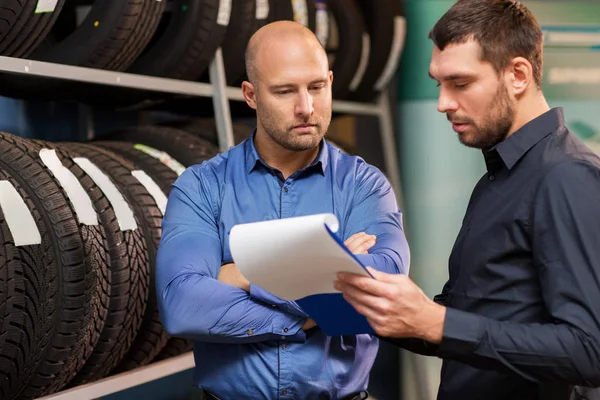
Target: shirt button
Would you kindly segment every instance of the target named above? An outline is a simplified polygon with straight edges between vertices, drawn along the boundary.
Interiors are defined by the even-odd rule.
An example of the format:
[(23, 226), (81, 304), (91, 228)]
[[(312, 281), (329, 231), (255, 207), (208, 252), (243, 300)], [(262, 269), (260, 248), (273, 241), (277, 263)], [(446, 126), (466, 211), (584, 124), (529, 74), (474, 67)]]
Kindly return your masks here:
[(248, 336), (249, 335), (253, 335), (254, 331), (251, 329), (247, 331)]
[(288, 193), (288, 188), (286, 187), (284, 187), (284, 192), (287, 193)]
[(288, 332), (289, 329), (287, 328), (282, 329), (285, 331), (283, 332)]
[(285, 340), (287, 338), (285, 336), (281, 336), (281, 340)]
[(287, 344), (283, 344), (282, 347), (282, 349), (285, 349), (283, 350), (287, 349), (288, 345)]
[(495, 179), (495, 175), (490, 175), (489, 178), (490, 181), (494, 181)]
[(281, 390), (281, 394), (284, 395), (288, 394), (287, 393), (287, 391), (288, 390), (285, 389)]

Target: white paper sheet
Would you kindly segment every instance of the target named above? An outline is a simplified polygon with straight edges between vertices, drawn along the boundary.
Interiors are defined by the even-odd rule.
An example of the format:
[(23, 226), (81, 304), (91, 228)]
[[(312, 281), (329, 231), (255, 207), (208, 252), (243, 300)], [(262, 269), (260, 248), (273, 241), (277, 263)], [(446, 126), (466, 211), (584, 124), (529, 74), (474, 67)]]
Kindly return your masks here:
[(230, 233), (230, 248), (234, 263), (243, 275), (252, 283), (285, 300), (296, 300), (310, 295), (324, 293), (338, 293), (333, 286), (337, 272), (346, 271), (369, 276), (367, 272), (357, 260), (328, 232), (327, 227), (333, 232), (337, 232), (339, 224), (335, 214), (319, 214), (303, 217), (297, 217), (237, 225), (233, 227)]

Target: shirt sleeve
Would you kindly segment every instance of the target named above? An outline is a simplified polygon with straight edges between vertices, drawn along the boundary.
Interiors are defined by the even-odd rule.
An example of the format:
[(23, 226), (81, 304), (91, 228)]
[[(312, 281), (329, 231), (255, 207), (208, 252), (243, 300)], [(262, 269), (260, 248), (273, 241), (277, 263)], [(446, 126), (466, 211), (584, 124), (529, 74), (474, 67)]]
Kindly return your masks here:
[(402, 213), (398, 206), (397, 200), (389, 182), (381, 172), (373, 166), (364, 165), (358, 172), (356, 190), (344, 231), (347, 237), (342, 238), (345, 240), (353, 234), (364, 231), (376, 236), (376, 244), (369, 250), (369, 254), (361, 254), (356, 256), (362, 264), (387, 273), (394, 273), (409, 274), (410, 253), (408, 244), (403, 230)]
[(251, 297), (266, 304), (269, 304), (282, 310), (290, 314), (299, 316), (305, 318), (309, 317), (300, 307), (295, 301), (290, 301), (284, 300), (277, 296), (276, 296), (257, 285), (250, 283), (250, 293)]
[(245, 343), (284, 338), (289, 341), (305, 341), (305, 334), (301, 328), (306, 318), (290, 314), (252, 299), (247, 292), (217, 280), (219, 269), (222, 264), (222, 248), (215, 216), (216, 199), (212, 197), (218, 190), (215, 178), (213, 186), (209, 183), (210, 173), (196, 167), (187, 169), (176, 181), (170, 192), (163, 221), (163, 231), (157, 255), (156, 270), (156, 282), (159, 310), (164, 327), (170, 335), (200, 341), (222, 343)]
[(533, 267), (539, 270), (539, 284), (548, 316), (547, 323), (519, 323), (508, 321), (500, 321), (450, 308), (447, 309), (442, 342), (439, 347), (438, 356), (457, 360), (479, 368), (505, 369), (535, 382), (563, 382), (568, 384), (594, 387), (600, 385), (600, 238), (600, 173), (598, 167), (583, 161), (561, 163), (550, 171), (537, 191), (531, 223), (532, 237)]

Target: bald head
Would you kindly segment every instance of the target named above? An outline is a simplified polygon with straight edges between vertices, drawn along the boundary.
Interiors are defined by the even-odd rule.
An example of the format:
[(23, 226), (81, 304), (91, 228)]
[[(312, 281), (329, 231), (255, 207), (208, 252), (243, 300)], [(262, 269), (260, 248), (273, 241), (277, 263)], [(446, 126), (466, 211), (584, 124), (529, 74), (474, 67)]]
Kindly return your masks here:
[(248, 79), (254, 86), (260, 72), (262, 59), (265, 57), (276, 57), (278, 52), (290, 46), (306, 46), (307, 50), (312, 50), (321, 53), (326, 60), (327, 56), (321, 44), (315, 34), (302, 24), (292, 21), (277, 21), (266, 25), (255, 32), (249, 41), (245, 55), (245, 62)]

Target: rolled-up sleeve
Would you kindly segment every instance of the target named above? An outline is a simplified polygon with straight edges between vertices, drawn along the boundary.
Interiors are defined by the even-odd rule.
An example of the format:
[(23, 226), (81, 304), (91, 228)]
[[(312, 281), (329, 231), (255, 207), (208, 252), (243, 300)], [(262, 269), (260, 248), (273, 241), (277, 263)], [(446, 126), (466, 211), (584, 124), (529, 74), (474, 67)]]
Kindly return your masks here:
[(501, 321), (449, 308), (446, 314), (443, 338), (438, 350), (438, 356), (453, 359), (481, 368), (505, 368), (531, 381), (542, 382), (564, 383), (594, 387), (600, 386), (600, 174), (597, 167), (584, 161), (570, 161), (556, 166), (550, 171), (537, 191), (531, 223), (534, 265), (539, 271), (540, 286), (550, 322), (525, 324), (508, 321)]
[(176, 181), (170, 193), (163, 222), (163, 231), (158, 251), (156, 267), (156, 284), (159, 309), (163, 324), (169, 335), (207, 342), (234, 343), (257, 342), (285, 337), (289, 341), (305, 341), (305, 335), (301, 328), (306, 318), (288, 313), (255, 300), (245, 291), (217, 280), (219, 269), (222, 263), (222, 249), (214, 211), (215, 207), (216, 180), (211, 185), (210, 172), (204, 171), (200, 165), (187, 169)]

